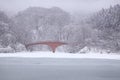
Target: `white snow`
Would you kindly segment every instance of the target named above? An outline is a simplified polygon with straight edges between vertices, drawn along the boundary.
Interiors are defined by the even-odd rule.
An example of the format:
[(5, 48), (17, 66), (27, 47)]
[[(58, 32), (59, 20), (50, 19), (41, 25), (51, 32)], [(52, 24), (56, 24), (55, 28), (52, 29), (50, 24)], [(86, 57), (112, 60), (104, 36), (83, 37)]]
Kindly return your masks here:
[(5, 48), (0, 47), (0, 53), (3, 53), (14, 52), (14, 49), (9, 46), (8, 46)]
[(95, 59), (111, 59), (120, 60), (120, 55), (118, 54), (114, 54), (116, 53), (112, 54), (101, 54), (93, 53), (81, 54), (75, 53), (77, 54), (70, 53), (66, 53), (58, 52), (54, 53), (50, 52), (45, 52), (37, 51), (35, 52), (24, 52), (10, 53), (0, 53), (0, 57), (10, 57), (25, 58), (77, 58), (84, 59), (82, 58)]

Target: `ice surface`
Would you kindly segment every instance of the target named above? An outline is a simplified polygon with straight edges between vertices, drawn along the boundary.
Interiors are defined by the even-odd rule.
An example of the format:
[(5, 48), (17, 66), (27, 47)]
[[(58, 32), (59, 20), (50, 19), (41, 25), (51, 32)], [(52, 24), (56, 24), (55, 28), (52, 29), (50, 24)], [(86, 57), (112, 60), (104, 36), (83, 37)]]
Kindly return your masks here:
[(0, 60), (0, 80), (120, 80), (120, 61), (118, 60), (94, 59), (76, 59), (71, 58), (67, 59), (59, 58), (11, 58), (1, 57)]

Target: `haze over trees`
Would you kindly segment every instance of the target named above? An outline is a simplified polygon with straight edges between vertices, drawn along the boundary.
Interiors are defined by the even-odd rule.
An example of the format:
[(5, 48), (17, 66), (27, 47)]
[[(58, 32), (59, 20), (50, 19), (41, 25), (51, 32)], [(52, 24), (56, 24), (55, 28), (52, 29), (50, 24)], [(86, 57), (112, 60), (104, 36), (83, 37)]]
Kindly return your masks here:
[[(75, 53), (86, 47), (90, 48), (96, 48), (102, 50), (107, 50), (111, 52), (119, 52), (120, 48), (120, 5), (117, 4), (117, 5), (111, 7), (107, 9), (103, 9), (98, 12), (93, 14), (86, 18), (81, 20), (81, 16), (77, 16), (77, 20), (75, 17), (77, 15), (72, 15), (69, 13), (65, 11), (60, 8), (56, 7), (50, 8), (34, 7), (30, 7), (24, 10), (17, 13), (17, 14), (10, 18), (2, 11), (0, 11), (0, 43), (1, 47), (5, 47), (4, 48), (9, 46), (16, 51), (22, 51), (26, 50), (25, 48), (25, 44), (26, 44), (39, 41), (61, 41), (69, 43), (72, 43), (70, 44), (65, 46), (61, 46), (62, 51), (67, 52)], [(47, 46), (43, 46), (42, 45), (38, 46), (32, 46), (31, 45), (30, 50), (34, 51), (37, 50), (44, 50), (44, 49), (48, 50), (49, 49)]]

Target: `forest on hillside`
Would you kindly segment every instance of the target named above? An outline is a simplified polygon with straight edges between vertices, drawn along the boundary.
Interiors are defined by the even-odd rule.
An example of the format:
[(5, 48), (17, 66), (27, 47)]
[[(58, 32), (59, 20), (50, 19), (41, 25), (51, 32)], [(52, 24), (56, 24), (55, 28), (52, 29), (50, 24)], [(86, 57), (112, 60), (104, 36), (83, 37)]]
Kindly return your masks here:
[(86, 47), (89, 49), (105, 50), (107, 52), (119, 52), (120, 50), (120, 6), (118, 3), (117, 5), (111, 6), (107, 9), (103, 9), (95, 13), (85, 17), (81, 19), (81, 16), (77, 15), (74, 15), (67, 12), (58, 7), (47, 8), (39, 7), (30, 7), (24, 10), (19, 12), (13, 16), (9, 16), (6, 14), (9, 14), (1, 10), (0, 13), (0, 52), (10, 52), (31, 51), (46, 51), (50, 49), (48, 46), (41, 45), (37, 45), (29, 47), (29, 49), (26, 49), (25, 45), (33, 42), (44, 41), (57, 41), (71, 43), (76, 43), (78, 44), (66, 45), (62, 46), (57, 49), (60, 51), (74, 53), (76, 53), (80, 51), (84, 48)]

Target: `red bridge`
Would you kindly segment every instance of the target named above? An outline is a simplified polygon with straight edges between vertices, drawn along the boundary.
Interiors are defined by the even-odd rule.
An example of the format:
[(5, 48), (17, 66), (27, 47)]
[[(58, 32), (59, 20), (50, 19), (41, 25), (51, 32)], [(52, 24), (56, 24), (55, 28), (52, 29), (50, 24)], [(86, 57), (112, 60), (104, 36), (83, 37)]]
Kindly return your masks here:
[(41, 42), (31, 43), (26, 45), (26, 48), (30, 47), (29, 46), (42, 44), (43, 45), (47, 45), (51, 48), (53, 53), (55, 53), (57, 47), (58, 47), (62, 45), (67, 45), (69, 43), (59, 42), (50, 42), (52, 41), (47, 42), (43, 41), (45, 42)]

